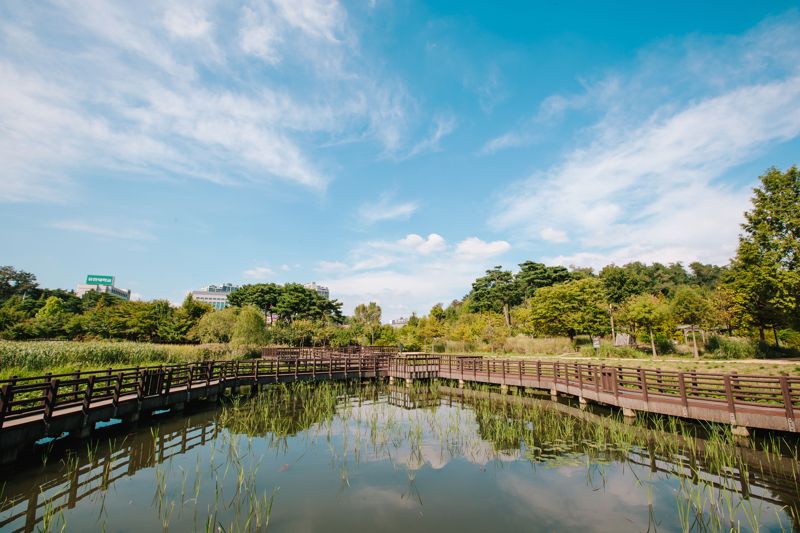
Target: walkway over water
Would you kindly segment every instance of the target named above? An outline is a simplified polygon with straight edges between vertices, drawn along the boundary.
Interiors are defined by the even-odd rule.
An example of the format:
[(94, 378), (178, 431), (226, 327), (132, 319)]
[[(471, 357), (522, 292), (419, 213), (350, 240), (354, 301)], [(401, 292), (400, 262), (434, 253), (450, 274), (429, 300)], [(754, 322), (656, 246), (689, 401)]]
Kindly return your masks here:
[(560, 393), (620, 408), (628, 415), (640, 411), (733, 425), (738, 428), (753, 428), (797, 432), (797, 417), (800, 410), (800, 377), (667, 371), (590, 363), (533, 360), (517, 358), (484, 358), (472, 356), (391, 353), (387, 350), (339, 351), (315, 349), (265, 349), (263, 359), (207, 362), (90, 371), (0, 380), (0, 464), (14, 460), (19, 449), (45, 437), (57, 437), (66, 433), (80, 437), (88, 437), (97, 422), (115, 418), (134, 421), (141, 415), (164, 409), (181, 410), (187, 402), (200, 399), (215, 400), (227, 390), (236, 395), (244, 385), (254, 391), (264, 385), (286, 382), (355, 379), (445, 379), (499, 385), (504, 392), (510, 386), (548, 390), (553, 397)]

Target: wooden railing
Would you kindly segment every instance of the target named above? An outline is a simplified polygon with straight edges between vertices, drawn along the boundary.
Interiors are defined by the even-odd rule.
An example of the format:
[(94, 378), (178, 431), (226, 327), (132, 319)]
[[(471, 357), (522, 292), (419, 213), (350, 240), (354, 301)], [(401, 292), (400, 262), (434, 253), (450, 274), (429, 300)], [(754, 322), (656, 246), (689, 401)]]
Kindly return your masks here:
[[(711, 417), (692, 416), (690, 410), (703, 409), (725, 413), (731, 423), (736, 424), (739, 418), (745, 418), (754, 426), (797, 432), (795, 420), (800, 408), (800, 376), (784, 376), (745, 375), (734, 373), (685, 372), (577, 362), (549, 361), (518, 359), (480, 359), (441, 355), (439, 377), (480, 382), (534, 387), (569, 393), (579, 397), (639, 410), (661, 412), (692, 418), (715, 419)], [(765, 418), (776, 419), (766, 424), (758, 423)]]
[(441, 378), (547, 389), (625, 408), (740, 425), (797, 432), (796, 418), (800, 408), (800, 376), (769, 376), (672, 371), (590, 363), (422, 354), (348, 353), (318, 349), (298, 349), (270, 348), (261, 359), (206, 362), (97, 370), (0, 380), (0, 429), (20, 419), (33, 418), (47, 422), (60, 412), (87, 412), (94, 406), (144, 400), (185, 390), (216, 389), (242, 384), (264, 383), (297, 379), (327, 379), (388, 376), (408, 379)]
[(59, 411), (72, 409), (87, 411), (99, 402), (109, 402), (116, 405), (122, 402), (143, 399), (198, 387), (224, 386), (244, 380), (257, 383), (277, 380), (287, 377), (301, 377), (320, 378), (373, 376), (387, 373), (388, 357), (363, 355), (324, 355), (308, 353), (301, 357), (243, 360), (212, 361), (144, 367), (115, 368), (31, 377), (13, 377), (0, 381), (0, 428), (15, 420), (35, 416), (47, 422)]

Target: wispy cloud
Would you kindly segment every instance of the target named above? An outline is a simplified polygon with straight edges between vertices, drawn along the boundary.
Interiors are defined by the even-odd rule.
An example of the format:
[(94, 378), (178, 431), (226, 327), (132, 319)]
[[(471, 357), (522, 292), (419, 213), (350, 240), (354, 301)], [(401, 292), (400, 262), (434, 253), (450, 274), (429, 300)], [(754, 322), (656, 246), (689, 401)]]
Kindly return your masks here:
[(367, 202), (362, 204), (358, 211), (358, 216), (362, 223), (371, 224), (388, 220), (407, 219), (418, 210), (419, 204), (414, 201), (395, 201), (393, 195), (389, 194), (384, 194), (375, 202)]
[(440, 141), (445, 137), (451, 134), (456, 129), (457, 121), (453, 115), (439, 115), (434, 118), (433, 125), (433, 130), (428, 137), (424, 138), (414, 146), (409, 153), (408, 157), (413, 157), (422, 154), (441, 150)]
[(474, 279), (493, 264), (497, 257), (509, 251), (512, 245), (504, 241), (484, 241), (474, 236), (449, 245), (445, 238), (438, 234), (432, 233), (426, 237), (416, 234), (409, 234), (397, 240), (370, 241), (359, 244), (350, 253), (348, 262), (338, 261), (320, 263), (318, 270), (328, 272), (329, 276), (323, 282), (336, 297), (344, 301), (347, 312), (360, 302), (378, 301), (384, 309), (384, 318), (393, 318), (413, 312), (426, 313), (436, 302), (446, 302), (463, 296)]
[(0, 157), (5, 165), (0, 201), (54, 201), (89, 172), (104, 171), (112, 180), (117, 173), (127, 176), (199, 178), (224, 185), (245, 185), (277, 179), (321, 192), (332, 179), (329, 164), (316, 158), (316, 145), (354, 137), (379, 144), (383, 150), (396, 151), (407, 141), (408, 111), (414, 103), (399, 80), (373, 72), (343, 6), (335, 1), (271, 1), (252, 5), (223, 4), (212, 6), (154, 2), (145, 4), (95, 3), (82, 7), (55, 3), (6, 5), (0, 32), (0, 105), (4, 133), (0, 138)]
[(118, 223), (113, 224), (109, 224), (105, 222), (90, 222), (75, 220), (65, 220), (52, 223), (48, 226), (55, 229), (81, 233), (103, 238), (125, 240), (144, 241), (155, 240), (156, 236), (149, 231), (132, 227), (119, 227)]
[[(722, 184), (719, 178), (760, 153), (765, 146), (800, 136), (800, 67), (787, 58), (797, 58), (800, 47), (800, 19), (791, 16), (787, 21), (766, 23), (744, 36), (714, 47), (714, 57), (728, 57), (728, 63), (694, 71), (692, 65), (698, 56), (706, 56), (710, 45), (691, 41), (682, 45), (689, 51), (681, 61), (665, 60), (658, 49), (644, 56), (644, 62), (626, 80), (614, 75), (621, 100), (606, 100), (606, 113), (590, 127), (591, 137), (563, 156), (560, 163), (511, 186), (501, 194), (497, 211), (491, 222), (495, 228), (509, 230), (534, 241), (566, 242), (567, 232), (574, 237), (572, 252), (546, 259), (563, 263), (599, 265), (611, 261), (622, 262), (636, 260), (726, 262), (732, 253), (754, 177), (740, 186)], [(685, 76), (687, 70), (705, 78), (693, 81), (693, 91), (660, 98), (656, 105), (650, 95), (664, 80)]]
[(258, 280), (265, 280), (271, 278), (275, 274), (273, 270), (266, 266), (257, 266), (252, 268), (248, 269), (243, 272), (243, 276), (247, 279)]

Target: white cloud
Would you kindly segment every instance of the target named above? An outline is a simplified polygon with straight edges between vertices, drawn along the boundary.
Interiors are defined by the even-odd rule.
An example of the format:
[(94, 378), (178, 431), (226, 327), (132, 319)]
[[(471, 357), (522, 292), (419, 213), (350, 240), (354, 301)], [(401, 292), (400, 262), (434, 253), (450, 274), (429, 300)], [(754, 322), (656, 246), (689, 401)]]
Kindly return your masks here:
[[(667, 70), (659, 53), (644, 54), (645, 62), (627, 80), (617, 77), (604, 85), (617, 87), (618, 96), (610, 96), (615, 90), (604, 92), (606, 113), (587, 131), (589, 136), (552, 167), (504, 190), (491, 223), (496, 229), (511, 230), (526, 238), (563, 242), (572, 235), (573, 252), (545, 260), (596, 267), (612, 261), (619, 263), (633, 260), (726, 262), (734, 251), (743, 211), (747, 208), (753, 176), (744, 185), (727, 185), (720, 179), (761, 153), (765, 146), (797, 138), (800, 133), (800, 68), (788, 60), (780, 70), (773, 67), (787, 56), (797, 57), (796, 47), (782, 48), (774, 46), (789, 39), (800, 47), (800, 38), (770, 24), (728, 44), (717, 54), (730, 57), (730, 65), (746, 65), (747, 76), (725, 64), (694, 73), (713, 80), (713, 87), (706, 86), (691, 99), (662, 97), (652, 102), (653, 84), (685, 75), (695, 57), (691, 54)], [(751, 54), (762, 58), (751, 66), (748, 62)], [(758, 70), (763, 63), (771, 65), (768, 72)], [(800, 30), (800, 22), (795, 17), (793, 27)], [(552, 104), (554, 114), (561, 105)], [(764, 59), (770, 49), (773, 57)]]
[(168, 31), (177, 37), (195, 39), (203, 36), (207, 34), (211, 26), (204, 13), (200, 12), (199, 10), (176, 6), (171, 6), (164, 15), (164, 24)]
[(259, 280), (264, 280), (268, 279), (274, 275), (274, 271), (268, 267), (264, 266), (257, 266), (243, 271), (243, 276), (248, 279)]
[(489, 258), (507, 252), (512, 247), (508, 242), (500, 240), (498, 241), (486, 242), (476, 237), (470, 237), (458, 243), (456, 247), (456, 254), (473, 258)]
[(336, 261), (325, 261), (323, 260), (318, 263), (315, 270), (319, 272), (333, 272), (340, 271), (344, 270), (348, 268), (344, 262)]
[(363, 223), (370, 224), (382, 221), (401, 219), (407, 219), (418, 210), (419, 206), (417, 202), (410, 201), (402, 202), (395, 202), (391, 195), (383, 194), (377, 202), (368, 202), (361, 205), (358, 211), (359, 218)]
[(556, 229), (549, 227), (547, 227), (542, 229), (539, 233), (540, 237), (545, 240), (550, 242), (559, 243), (563, 243), (569, 240), (566, 232), (562, 230)]
[(426, 238), (416, 234), (410, 234), (396, 243), (401, 247), (416, 251), (418, 254), (427, 255), (444, 250), (446, 246), (446, 243), (444, 239), (440, 234), (432, 233)]
[(119, 227), (115, 224), (109, 224), (105, 222), (90, 222), (75, 220), (65, 220), (51, 223), (49, 226), (55, 229), (77, 232), (91, 235), (103, 238), (112, 239), (142, 241), (155, 240), (156, 236), (150, 232), (142, 229), (131, 227)]
[(429, 136), (423, 139), (414, 146), (409, 153), (409, 157), (413, 157), (424, 153), (441, 151), (440, 144), (441, 139), (452, 133), (454, 131), (457, 124), (455, 117), (451, 115), (439, 115), (434, 118), (433, 129)]
[[(244, 7), (222, 4), (206, 11), (202, 5), (154, 2), (135, 4), (98, 2), (83, 6), (54, 5), (41, 20), (42, 10), (30, 10), (24, 3), (9, 7), (0, 26), (0, 112), (3, 123), (0, 158), (4, 163), (0, 201), (68, 201), (65, 194), (79, 192), (83, 175), (89, 173), (150, 179), (198, 178), (220, 184), (241, 186), (281, 180), (317, 191), (324, 190), (332, 177), (327, 169), (336, 166), (315, 157), (315, 148), (326, 143), (372, 141), (391, 153), (407, 143), (409, 111), (415, 104), (400, 81), (374, 69), (368, 57), (363, 53), (343, 7), (337, 1), (278, 1)], [(264, 72), (262, 60), (281, 70)], [(219, 77), (224, 83), (208, 82)]]
[(494, 258), (510, 249), (510, 244), (504, 241), (486, 242), (475, 237), (468, 238), (453, 246), (448, 246), (446, 241), (440, 234), (432, 233), (426, 237), (416, 234), (410, 234), (401, 239), (392, 241), (373, 241), (360, 244), (351, 252), (351, 267), (342, 262), (328, 262), (336, 268), (327, 268), (330, 276), (322, 282), (345, 303), (345, 312), (350, 312), (359, 302), (378, 301), (382, 307), (385, 320), (409, 315), (413, 311), (426, 314), (433, 304), (463, 297), (476, 277), (493, 265)]
[(285, 272), (287, 272), (291, 270), (291, 267), (287, 264), (282, 264), (280, 267), (281, 270)]

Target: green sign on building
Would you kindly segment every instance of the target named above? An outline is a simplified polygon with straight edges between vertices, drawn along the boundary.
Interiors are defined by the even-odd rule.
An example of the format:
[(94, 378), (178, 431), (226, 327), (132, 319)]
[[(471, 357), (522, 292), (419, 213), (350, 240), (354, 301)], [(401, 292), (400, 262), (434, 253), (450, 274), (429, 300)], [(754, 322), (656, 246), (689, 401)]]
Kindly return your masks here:
[(112, 286), (114, 281), (114, 277), (105, 275), (87, 275), (86, 280), (86, 285), (101, 285)]

